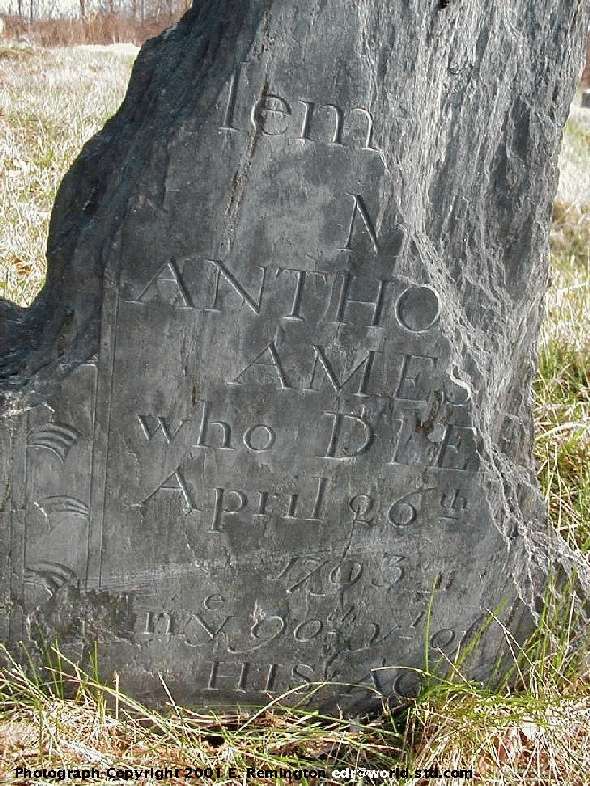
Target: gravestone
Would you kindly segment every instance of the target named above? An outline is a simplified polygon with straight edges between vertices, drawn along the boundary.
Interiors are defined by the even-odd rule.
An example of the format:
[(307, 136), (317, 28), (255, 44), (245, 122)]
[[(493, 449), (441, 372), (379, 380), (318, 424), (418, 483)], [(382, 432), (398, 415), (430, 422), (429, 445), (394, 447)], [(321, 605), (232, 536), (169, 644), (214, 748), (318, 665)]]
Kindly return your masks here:
[(397, 2), (326, 0), (202, 1), (175, 27), (142, 47), (122, 109), (84, 149), (60, 188), (50, 225), (47, 284), (30, 310), (2, 302), (0, 636), (35, 651), (56, 638), (71, 656), (87, 664), (96, 641), (103, 675), (118, 671), (123, 688), (148, 701), (165, 700), (159, 674), (177, 700), (207, 705), (260, 703), (289, 691), (294, 701), (311, 682), (336, 682), (315, 697), (327, 707), (364, 708), (385, 697), (394, 702), (417, 691), (426, 650), (439, 668), (469, 650), (460, 668), (470, 677), (488, 679), (506, 647), (506, 628), (519, 642), (531, 628), (550, 562), (567, 567), (570, 556), (548, 533), (532, 457), (531, 384), (547, 269), (547, 236), (559, 144), (576, 77), (585, 22), (575, 0), (491, 4), (469, 0)]

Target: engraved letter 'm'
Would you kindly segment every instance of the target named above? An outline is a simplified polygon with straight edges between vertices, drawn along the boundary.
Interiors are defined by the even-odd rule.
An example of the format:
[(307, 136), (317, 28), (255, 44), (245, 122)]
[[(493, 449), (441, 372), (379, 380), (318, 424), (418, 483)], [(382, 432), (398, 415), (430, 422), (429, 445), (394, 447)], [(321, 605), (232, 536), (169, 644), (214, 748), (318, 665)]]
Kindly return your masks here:
[(308, 385), (306, 389), (313, 390), (316, 377), (318, 362), (335, 392), (340, 393), (342, 390), (359, 371), (363, 369), (356, 396), (368, 396), (367, 388), (376, 352), (369, 350), (366, 356), (352, 369), (348, 375), (340, 380), (337, 377), (332, 366), (324, 353), (322, 347), (318, 345), (314, 345), (315, 356), (312, 370)]

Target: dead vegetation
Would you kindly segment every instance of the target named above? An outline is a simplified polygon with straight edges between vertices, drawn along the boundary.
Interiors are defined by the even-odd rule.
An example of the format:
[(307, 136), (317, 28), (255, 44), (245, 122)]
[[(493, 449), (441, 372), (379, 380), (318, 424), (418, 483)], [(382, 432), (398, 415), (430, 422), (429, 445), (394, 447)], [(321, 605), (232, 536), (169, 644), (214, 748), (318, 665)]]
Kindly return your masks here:
[(38, 19), (31, 22), (17, 16), (5, 16), (5, 39), (23, 43), (30, 46), (47, 47), (69, 47), (81, 44), (97, 44), (106, 45), (131, 42), (140, 46), (147, 39), (155, 36), (176, 22), (182, 13), (167, 13), (146, 17), (143, 21), (128, 14), (110, 13), (102, 11), (88, 14), (83, 18)]

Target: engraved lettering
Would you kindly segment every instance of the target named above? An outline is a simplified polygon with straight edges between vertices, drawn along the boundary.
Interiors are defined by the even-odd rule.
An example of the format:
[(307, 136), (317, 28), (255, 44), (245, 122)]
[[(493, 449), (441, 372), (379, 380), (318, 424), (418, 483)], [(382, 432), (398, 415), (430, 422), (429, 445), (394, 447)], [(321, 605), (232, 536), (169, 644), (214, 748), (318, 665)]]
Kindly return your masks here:
[(374, 126), (374, 120), (372, 114), (366, 109), (359, 107), (352, 109), (353, 112), (361, 113), (367, 120), (367, 131), (364, 145), (363, 149), (370, 150), (378, 150), (372, 147), (372, 141)]
[(451, 644), (455, 638), (455, 632), (451, 629), (446, 628), (439, 631), (430, 638), (430, 645), (432, 648), (441, 650)]
[(374, 522), (374, 517), (368, 518), (374, 507), (374, 500), (369, 496), (364, 494), (360, 494), (355, 496), (349, 501), (348, 505), (354, 516), (353, 521), (360, 524), (370, 525)]
[[(215, 488), (215, 501), (213, 518), (209, 532), (222, 532), (220, 527), (223, 515), (234, 514), (238, 513), (246, 507), (248, 501), (246, 496), (242, 491), (219, 488)], [(233, 499), (234, 507), (230, 506)]]
[(340, 393), (342, 390), (358, 372), (362, 371), (356, 396), (367, 396), (372, 395), (367, 392), (367, 388), (373, 366), (375, 356), (377, 352), (369, 350), (364, 358), (352, 369), (348, 375), (339, 380), (333, 367), (326, 356), (322, 347), (318, 345), (313, 345), (314, 353), (314, 360), (311, 374), (305, 390), (318, 390), (314, 385), (319, 364), (325, 375), (335, 392)]
[(270, 497), (274, 497), (277, 495), (271, 494), (267, 491), (258, 491), (259, 499), (259, 504), (257, 510), (253, 515), (258, 516), (263, 516), (267, 515), (272, 512), (272, 511), (267, 508)]
[(288, 103), (282, 98), (275, 94), (267, 94), (258, 100), (252, 109), (251, 116), (251, 122), (255, 129), (266, 135), (275, 136), (284, 134), (288, 127), (289, 121), (283, 119), (291, 116), (291, 109)]
[(402, 417), (395, 421), (398, 427), (396, 448), (390, 464), (417, 465), (436, 466), (441, 456), (442, 440), (450, 427), (443, 429), (441, 433), (434, 431), (425, 432), (418, 421), (416, 412), (412, 411), (402, 412)]
[(322, 516), (322, 509), (325, 493), (329, 482), (327, 478), (319, 477), (318, 479), (318, 485), (316, 495), (313, 506), (311, 516), (311, 520), (321, 520)]
[[(228, 689), (246, 693), (246, 682), (249, 664), (245, 662), (232, 663), (225, 661), (211, 661), (211, 668), (207, 685), (207, 690), (215, 690)], [(228, 686), (218, 687), (218, 680), (232, 680), (232, 685)], [(221, 672), (220, 667), (231, 668), (235, 670), (233, 673)]]
[(220, 633), (221, 633), (231, 618), (230, 616), (226, 616), (222, 623), (215, 628), (207, 623), (200, 614), (192, 614), (184, 628), (183, 633), (189, 646), (196, 645), (199, 641), (199, 635), (203, 630), (211, 641)]
[(299, 494), (292, 494), (289, 498), (287, 513), (285, 518), (299, 518), (296, 514), (297, 510), (297, 506), (299, 498)]
[[(220, 450), (234, 450), (231, 445), (231, 428), (229, 424), (223, 421), (209, 421), (209, 404), (206, 400), (203, 405), (202, 417), (199, 432), (198, 440), (196, 444), (197, 447), (213, 447)], [(209, 432), (211, 427), (217, 427), (217, 434), (220, 439), (218, 445), (212, 445), (206, 441), (209, 437)]]
[(346, 560), (332, 569), (329, 574), (329, 581), (341, 590), (348, 589), (358, 582), (363, 573), (363, 567), (362, 563), (350, 560)]
[(422, 402), (428, 400), (430, 389), (431, 377), (435, 364), (435, 358), (429, 356), (409, 355), (405, 355), (402, 368), (400, 381), (396, 393), (396, 397), (401, 400)]
[(417, 616), (415, 617), (413, 621), (410, 625), (410, 628), (416, 628), (422, 620), (426, 614), (426, 609), (421, 609)]
[(268, 692), (272, 691), (276, 678), (279, 664), (273, 663), (269, 665), (264, 686), (263, 691)]
[(328, 274), (318, 271), (310, 271), (293, 268), (277, 268), (275, 275), (277, 279), (283, 273), (293, 273), (295, 280), (295, 288), (290, 313), (280, 318), (284, 320), (297, 321), (304, 321), (301, 311), (304, 291), (308, 276), (312, 275), (319, 276), (324, 280)]
[(234, 291), (241, 299), (257, 316), (260, 312), (266, 276), (266, 268), (257, 266), (261, 273), (259, 286), (257, 296), (255, 297), (248, 293), (235, 277), (220, 260), (208, 260), (211, 264), (215, 266), (214, 291), (213, 302), (205, 311), (219, 312), (219, 287), (222, 277), (231, 287)]
[(353, 198), (353, 205), (352, 216), (350, 221), (346, 243), (344, 249), (351, 249), (351, 244), (356, 224), (355, 224), (358, 214), (362, 218), (363, 224), (371, 240), (375, 253), (379, 250), (375, 226), (370, 216), (366, 205), (361, 195), (347, 194)]
[(254, 639), (257, 643), (250, 647), (243, 649), (236, 649), (228, 644), (228, 651), (232, 654), (248, 654), (268, 645), (270, 643), (280, 637), (285, 631), (287, 624), (285, 619), (277, 615), (272, 615), (256, 621), (250, 628), (250, 637)]
[[(312, 585), (309, 589), (309, 595), (320, 596), (324, 594), (321, 586), (321, 582), (315, 581), (319, 577), (321, 569), (328, 564), (328, 560), (322, 560), (315, 558), (305, 558), (293, 557), (290, 561), (286, 569), (276, 578), (281, 578), (296, 565), (303, 565), (305, 561), (313, 563), (311, 569), (307, 568), (303, 569), (307, 571), (294, 582), (287, 587), (287, 593), (291, 593), (308, 583)], [(315, 588), (320, 588), (317, 592)]]
[(387, 577), (390, 584), (390, 587), (400, 581), (404, 578), (404, 568), (402, 564), (406, 559), (406, 557), (402, 555), (390, 554), (392, 555), (385, 555), (386, 564), (388, 569), (391, 569), (391, 573)]
[(323, 629), (323, 622), (316, 618), (306, 620), (300, 623), (294, 628), (293, 635), (297, 641), (306, 643), (316, 638), (320, 635)]
[[(413, 523), (417, 520), (418, 513), (422, 498), (427, 492), (434, 491), (433, 487), (408, 493), (392, 504), (388, 511), (387, 516), (389, 522), (400, 528), (406, 527)], [(409, 502), (413, 498), (417, 498), (415, 503)]]
[[(271, 341), (234, 379), (230, 384), (242, 384), (242, 379), (249, 370), (255, 368), (262, 368), (266, 373), (266, 381), (268, 381), (270, 376), (276, 376), (280, 384), (282, 389), (286, 389), (291, 388), (285, 373), (274, 341)], [(268, 353), (271, 362), (262, 362), (260, 359)]]
[(442, 495), (441, 500), (441, 519), (456, 521), (467, 509), (467, 501), (461, 494), (459, 489), (454, 489)]
[(476, 443), (477, 435), (476, 430), (472, 427), (450, 425), (447, 429), (438, 461), (438, 466), (442, 468), (452, 468), (452, 469), (476, 471), (479, 466), (479, 457), (477, 453)]
[(137, 418), (143, 434), (148, 442), (151, 442), (158, 433), (162, 433), (165, 443), (170, 444), (187, 419), (176, 421), (161, 417), (154, 417), (147, 415), (139, 415), (138, 413)]
[[(200, 510), (195, 503), (192, 497), (190, 490), (181, 470), (179, 467), (164, 480), (156, 490), (142, 501), (139, 505), (144, 505), (161, 492), (169, 492), (180, 493), (183, 503), (183, 507), (186, 513), (196, 510)], [(136, 508), (138, 505), (134, 505)]]
[(157, 294), (162, 299), (170, 305), (182, 309), (194, 309), (194, 304), (181, 276), (174, 259), (172, 259), (163, 265), (149, 281), (134, 302), (145, 303), (149, 301), (148, 295), (153, 294)]
[(164, 612), (156, 613), (149, 610), (146, 614), (145, 625), (143, 633), (146, 635), (166, 635), (173, 634), (172, 617), (168, 612)]
[(302, 663), (298, 663), (292, 667), (291, 674), (292, 679), (297, 680), (295, 683), (290, 685), (291, 689), (297, 686), (297, 685), (308, 684), (314, 681), (314, 667), (308, 664)]
[(265, 424), (256, 424), (247, 429), (243, 436), (243, 441), (246, 447), (254, 452), (263, 452), (271, 449), (276, 441), (276, 435), (272, 428)]
[(417, 509), (411, 504), (402, 499), (392, 505), (389, 510), (387, 515), (390, 522), (396, 526), (403, 527), (415, 522), (417, 517)]
[(309, 130), (315, 104), (312, 102), (301, 99), (298, 99), (298, 102), (304, 105), (304, 114), (302, 122), (301, 130), (299, 138), (303, 140), (309, 141)]
[(290, 594), (304, 588), (309, 596), (318, 597), (324, 597), (331, 593), (346, 591), (355, 585), (361, 578), (364, 572), (363, 564), (353, 559), (346, 559), (335, 564), (333, 560), (324, 559), (320, 557), (307, 556), (303, 557), (291, 557), (287, 564), (275, 578), (277, 580), (288, 578), (286, 592)]
[[(288, 100), (276, 93), (266, 91), (265, 85), (265, 91), (261, 98), (254, 102), (250, 110), (250, 126), (254, 133), (260, 133), (270, 136), (286, 135), (291, 138), (313, 143), (321, 142), (332, 145), (358, 147), (363, 150), (378, 152), (377, 148), (373, 147), (374, 119), (370, 111), (363, 107), (355, 107), (346, 110), (333, 103), (321, 103), (303, 98), (292, 98)], [(234, 71), (227, 87), (227, 98), (223, 111), (223, 119), (220, 128), (225, 131), (247, 133), (246, 128), (237, 128), (236, 117), (244, 113), (240, 110), (245, 107), (246, 102), (241, 100), (242, 83), (241, 66)], [(290, 119), (293, 113), (289, 101), (295, 102), (301, 105), (302, 115), (298, 129), (291, 131)], [(360, 119), (363, 127), (359, 127), (356, 117)]]
[(354, 606), (351, 606), (346, 609), (342, 608), (338, 608), (328, 615), (328, 622), (340, 628), (349, 628), (356, 622), (357, 618)]
[[(351, 652), (358, 652), (366, 649), (375, 644), (379, 638), (380, 626), (376, 623), (371, 622), (362, 625), (349, 636), (345, 647)], [(389, 634), (380, 640), (386, 639)]]
[(298, 492), (285, 495), (281, 495), (264, 490), (242, 491), (244, 490), (218, 488), (212, 489), (215, 499), (213, 517), (213, 531), (221, 531), (219, 528), (224, 516), (236, 514), (243, 511), (254, 517), (263, 517), (274, 513), (279, 519), (305, 521), (312, 522), (321, 521), (324, 510), (326, 489), (328, 485), (328, 479), (321, 478), (313, 478), (318, 482), (313, 501), (309, 500), (305, 505), (305, 497)]
[(345, 322), (346, 309), (352, 304), (370, 307), (373, 315), (370, 324), (373, 327), (379, 326), (382, 317), (386, 287), (391, 282), (386, 279), (377, 279), (377, 292), (374, 300), (363, 300), (354, 298), (350, 296), (350, 290), (352, 281), (359, 277), (346, 273), (342, 275), (343, 281), (336, 313), (335, 322), (341, 323)]
[[(340, 460), (355, 458), (368, 450), (373, 442), (374, 438), (374, 431), (367, 421), (362, 417), (354, 415), (325, 411), (322, 415), (334, 418), (329, 444), (325, 452), (321, 457)], [(358, 442), (360, 424), (362, 430), (362, 436), (359, 444), (352, 450), (350, 443), (354, 432)], [(351, 428), (342, 429), (347, 422)], [(340, 450), (339, 456), (336, 454)]]
[(342, 109), (336, 105), (332, 104), (322, 104), (320, 108), (332, 110), (335, 123), (334, 135), (330, 143), (336, 145), (342, 146), (342, 133), (344, 118), (344, 113)]
[(221, 595), (217, 594), (214, 594), (207, 597), (203, 602), (203, 607), (208, 610), (212, 610), (212, 607), (217, 606), (224, 606), (226, 602), (225, 598)]
[[(223, 632), (232, 617), (227, 614), (221, 622), (218, 618), (214, 623), (210, 621), (201, 613), (190, 613), (183, 611), (150, 611), (145, 612), (145, 620), (143, 628), (138, 632), (142, 635), (156, 636), (161, 635), (180, 636), (188, 646), (198, 646), (213, 640)], [(221, 605), (225, 605), (225, 601), (219, 595), (210, 596), (203, 602), (203, 606), (208, 610), (215, 612), (217, 609), (211, 609), (210, 602), (217, 603), (221, 598)]]
[(398, 301), (396, 309), (399, 323), (412, 332), (423, 332), (432, 328), (438, 320), (440, 312), (440, 306), (438, 294), (434, 289), (428, 286), (411, 286), (402, 293)]

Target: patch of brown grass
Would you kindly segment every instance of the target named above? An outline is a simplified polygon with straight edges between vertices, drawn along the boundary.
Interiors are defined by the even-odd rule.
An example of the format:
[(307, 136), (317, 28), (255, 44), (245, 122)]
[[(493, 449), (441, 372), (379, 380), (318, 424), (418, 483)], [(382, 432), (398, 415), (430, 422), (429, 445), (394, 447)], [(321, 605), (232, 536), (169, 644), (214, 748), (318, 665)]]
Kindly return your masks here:
[(10, 15), (5, 16), (6, 35), (9, 39), (27, 41), (32, 45), (44, 47), (69, 47), (81, 44), (99, 44), (108, 45), (120, 42), (130, 42), (140, 45), (147, 39), (157, 35), (177, 21), (187, 8), (186, 4), (180, 2), (177, 9), (171, 13), (163, 12), (145, 18), (143, 22), (139, 19), (125, 13), (109, 13), (105, 11), (90, 13), (83, 19), (76, 17), (69, 18), (37, 19), (32, 22)]

